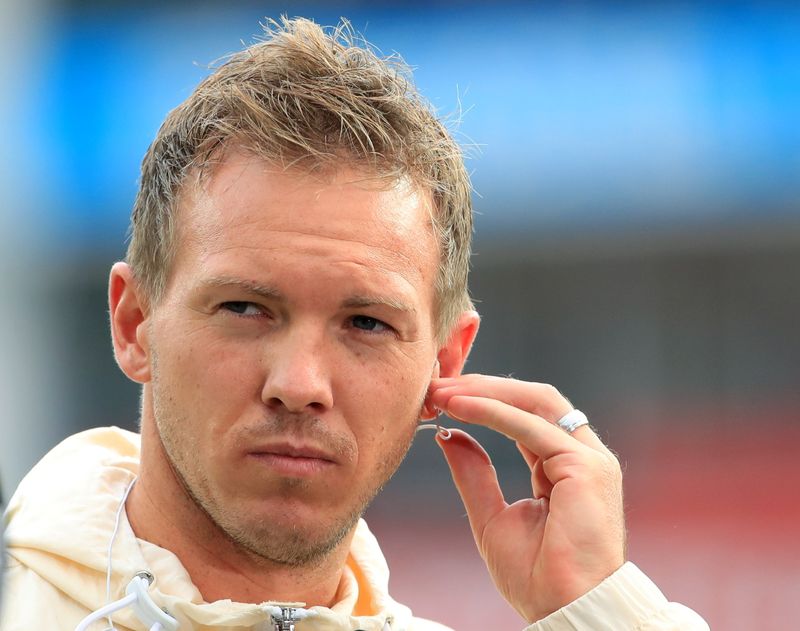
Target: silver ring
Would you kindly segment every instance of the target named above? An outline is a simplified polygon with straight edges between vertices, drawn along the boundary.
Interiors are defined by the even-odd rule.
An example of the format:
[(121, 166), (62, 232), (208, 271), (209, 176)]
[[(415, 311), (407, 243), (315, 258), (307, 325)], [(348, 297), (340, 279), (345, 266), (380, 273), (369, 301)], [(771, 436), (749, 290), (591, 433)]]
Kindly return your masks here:
[(570, 434), (583, 425), (588, 425), (589, 423), (588, 419), (584, 413), (577, 409), (573, 409), (562, 417), (556, 424), (565, 431)]

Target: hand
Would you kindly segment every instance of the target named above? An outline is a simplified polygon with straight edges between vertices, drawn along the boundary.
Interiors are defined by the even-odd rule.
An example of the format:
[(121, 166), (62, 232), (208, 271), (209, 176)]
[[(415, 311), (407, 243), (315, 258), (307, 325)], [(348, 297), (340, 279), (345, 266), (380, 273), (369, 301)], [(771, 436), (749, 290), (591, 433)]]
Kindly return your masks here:
[(431, 383), (430, 402), (448, 415), (463, 422), (484, 425), (513, 439), (531, 470), (532, 498), (506, 504), (490, 459), (478, 442), (462, 431), (452, 429), (450, 440), (436, 439), (443, 451), (466, 509), (476, 545), (501, 595), (529, 622), (537, 621), (585, 594), (624, 564), (625, 535), (622, 496), (622, 475), (617, 459), (586, 424), (570, 434), (553, 424), (573, 407), (553, 386), (482, 375), (466, 375), (461, 377), (436, 379)]

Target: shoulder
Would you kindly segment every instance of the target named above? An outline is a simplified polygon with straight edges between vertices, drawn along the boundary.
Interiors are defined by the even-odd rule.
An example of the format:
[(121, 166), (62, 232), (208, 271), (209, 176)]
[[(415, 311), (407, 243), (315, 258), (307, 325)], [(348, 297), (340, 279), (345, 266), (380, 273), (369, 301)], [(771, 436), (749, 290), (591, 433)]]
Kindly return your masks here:
[(0, 616), (0, 630), (5, 631), (27, 631), (38, 628), (45, 629), (57, 629), (64, 628), (64, 622), (73, 623), (71, 629), (88, 613), (55, 586), (42, 578), (10, 555), (5, 570), (3, 600)]

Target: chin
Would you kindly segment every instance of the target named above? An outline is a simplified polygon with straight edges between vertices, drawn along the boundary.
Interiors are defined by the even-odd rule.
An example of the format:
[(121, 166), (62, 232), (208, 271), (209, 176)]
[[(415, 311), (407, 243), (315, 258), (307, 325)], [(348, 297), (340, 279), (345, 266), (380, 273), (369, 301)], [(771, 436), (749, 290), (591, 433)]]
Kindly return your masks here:
[(267, 515), (254, 523), (251, 513), (247, 518), (232, 523), (230, 512), (216, 523), (237, 546), (265, 560), (279, 565), (296, 566), (315, 565), (335, 551), (350, 534), (358, 522), (361, 512), (338, 518), (333, 524), (323, 525), (311, 513), (304, 519), (286, 512), (279, 515)]

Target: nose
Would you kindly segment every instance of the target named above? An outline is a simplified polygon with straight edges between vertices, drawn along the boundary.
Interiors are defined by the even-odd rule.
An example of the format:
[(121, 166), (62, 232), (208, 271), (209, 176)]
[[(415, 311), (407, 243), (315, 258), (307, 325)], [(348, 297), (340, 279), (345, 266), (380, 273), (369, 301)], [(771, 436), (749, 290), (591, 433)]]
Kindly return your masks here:
[(266, 369), (266, 376), (261, 395), (264, 403), (271, 408), (283, 407), (288, 411), (297, 413), (304, 412), (318, 413), (331, 408), (333, 404), (333, 396), (330, 371), (326, 367), (326, 356), (323, 337), (305, 327), (298, 327), (293, 330), (285, 330), (270, 339), (268, 349), (265, 353)]

